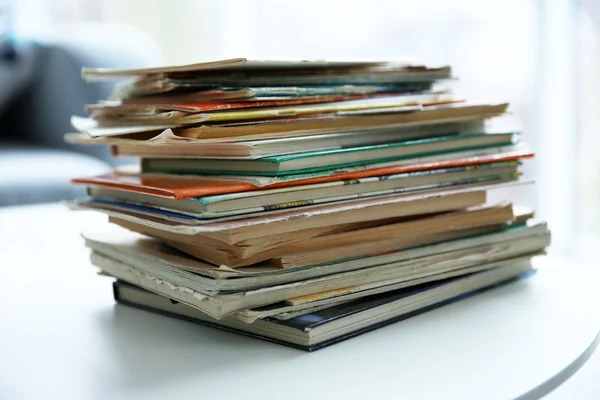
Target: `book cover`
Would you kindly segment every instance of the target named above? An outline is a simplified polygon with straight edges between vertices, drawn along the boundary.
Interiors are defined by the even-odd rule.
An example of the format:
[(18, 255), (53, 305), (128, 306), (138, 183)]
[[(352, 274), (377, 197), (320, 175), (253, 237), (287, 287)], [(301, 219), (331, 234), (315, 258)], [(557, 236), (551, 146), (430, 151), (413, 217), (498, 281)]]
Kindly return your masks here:
[(92, 177), (76, 178), (71, 181), (75, 184), (82, 184), (135, 192), (156, 196), (174, 199), (184, 199), (214, 195), (283, 187), (358, 179), (412, 172), (506, 161), (514, 161), (534, 157), (533, 153), (527, 150), (511, 149), (509, 151), (493, 155), (471, 154), (465, 156), (442, 160), (424, 160), (408, 165), (402, 163), (382, 165), (375, 164), (356, 168), (346, 168), (342, 170), (333, 170), (323, 173), (298, 176), (285, 179), (268, 179), (250, 183), (239, 177), (234, 180), (223, 180), (208, 177), (126, 173), (116, 171)]
[(167, 72), (148, 74), (144, 73), (140, 74), (133, 80), (125, 85), (125, 93), (133, 93), (137, 95), (164, 93), (169, 91), (206, 89), (217, 88), (221, 86), (238, 87), (283, 86), (316, 86), (345, 85), (394, 85), (401, 86), (416, 83), (430, 83), (451, 78), (451, 71), (449, 67), (435, 68), (413, 68), (395, 64), (390, 64), (383, 68), (372, 67), (354, 68), (330, 68), (322, 70), (315, 74), (315, 68), (289, 69), (251, 69), (241, 72), (235, 72), (231, 70), (216, 70)]
[(306, 158), (320, 157), (326, 155), (333, 155), (392, 148), (413, 146), (443, 142), (454, 142), (458, 145), (461, 141), (473, 138), (482, 138), (494, 136), (508, 136), (504, 144), (512, 144), (520, 132), (496, 132), (492, 133), (473, 133), (457, 135), (453, 135), (421, 139), (389, 143), (362, 146), (309, 152), (265, 157), (256, 160), (273, 163), (282, 163), (288, 161)]
[[(284, 109), (290, 110), (292, 106), (280, 108), (276, 110), (259, 110), (260, 113), (272, 113), (276, 118), (262, 119), (255, 113), (252, 119), (246, 122), (238, 112), (239, 121), (226, 118), (221, 121), (207, 122), (195, 127), (185, 127), (172, 121), (140, 126), (102, 126), (92, 119), (73, 116), (70, 122), (77, 131), (85, 133), (93, 137), (119, 136), (147, 132), (160, 131), (171, 128), (177, 128), (177, 136), (202, 139), (226, 140), (243, 137), (250, 139), (263, 139), (267, 137), (283, 137), (332, 133), (352, 130), (400, 126), (404, 127), (438, 123), (445, 123), (472, 120), (479, 120), (501, 115), (506, 112), (508, 104), (473, 104), (452, 103), (441, 105), (423, 106), (422, 111), (396, 113), (376, 115), (341, 116), (332, 111), (323, 115), (314, 104), (311, 111), (302, 115), (286, 113)], [(329, 107), (337, 107), (337, 111), (383, 107), (395, 107), (409, 104), (406, 99), (402, 102), (393, 99), (385, 102), (372, 103), (367, 107), (363, 104), (346, 105), (341, 109), (337, 106), (330, 106), (337, 103), (330, 103)], [(194, 124), (203, 122), (189, 119), (187, 123)], [(202, 116), (209, 113), (202, 113), (198, 118), (202, 120)], [(223, 115), (214, 117), (220, 119)]]
[[(325, 96), (348, 94), (365, 94), (390, 93), (406, 91), (406, 86), (402, 85), (385, 85), (381, 86), (365, 85), (334, 85), (332, 86), (296, 86), (254, 87), (250, 89), (253, 93), (255, 97), (265, 97), (288, 98), (304, 97)], [(423, 86), (419, 86), (415, 85), (415, 88), (422, 89), (428, 89), (429, 85)]]
[(352, 200), (371, 198), (396, 194), (408, 194), (422, 191), (456, 187), (484, 183), (497, 183), (515, 181), (520, 177), (518, 173), (498, 175), (470, 178), (449, 182), (411, 187), (402, 187), (377, 191), (318, 198), (311, 198), (280, 203), (276, 203), (259, 206), (212, 212), (188, 212), (172, 208), (139, 202), (102, 197), (91, 197), (89, 203), (101, 203), (117, 207), (128, 208), (139, 211), (163, 213), (169, 215), (171, 219), (180, 218), (187, 219), (201, 219), (199, 220), (233, 217), (245, 218), (257, 215), (264, 215), (270, 212), (301, 208), (307, 206), (321, 205)]
[(440, 137), (374, 145), (298, 153), (265, 157), (253, 160), (184, 159), (154, 158), (142, 159), (141, 168), (143, 173), (166, 173), (204, 175), (246, 175), (275, 176), (308, 174), (318, 172), (372, 164), (414, 159), (424, 157), (431, 157), (463, 151), (483, 149), (496, 149), (499, 153), (502, 147), (516, 144), (518, 139), (515, 133), (500, 133), (496, 134), (469, 134)]
[[(291, 105), (335, 102), (357, 100), (378, 97), (382, 95), (372, 94), (336, 94), (332, 95), (301, 97), (287, 99), (278, 99), (254, 101), (253, 100), (239, 101), (182, 102), (166, 102), (151, 105), (146, 102), (142, 104), (135, 104), (135, 99), (130, 99), (127, 104), (117, 104), (103, 103), (86, 105), (85, 110), (97, 112), (94, 116), (99, 116), (108, 115), (118, 117), (118, 114), (134, 116), (141, 110), (145, 110), (145, 115), (151, 115), (166, 111), (180, 111), (190, 113), (206, 112), (223, 110), (247, 108), (273, 107)], [(154, 110), (150, 110), (149, 107), (154, 107)]]
[[(296, 343), (278, 338), (273, 335), (261, 334), (252, 330), (252, 324), (239, 323), (228, 326), (222, 322), (204, 316), (198, 318), (175, 311), (175, 307), (168, 307), (172, 310), (167, 310), (166, 307), (155, 307), (142, 301), (136, 302), (124, 299), (121, 293), (128, 289), (146, 293), (162, 301), (169, 301), (160, 296), (146, 291), (136, 286), (118, 280), (113, 283), (113, 294), (116, 301), (121, 304), (221, 329), (307, 351), (315, 351), (363, 334), (453, 303), (501, 286), (532, 276), (537, 271), (533, 269), (526, 272), (502, 278), (496, 281), (448, 298), (435, 301), (399, 315), (339, 335), (331, 339), (307, 345)], [(481, 273), (475, 273), (464, 277), (454, 278), (431, 284), (427, 283), (415, 288), (401, 289), (397, 291), (371, 296), (334, 306), (326, 309), (284, 320), (269, 317), (265, 318), (265, 323), (284, 326), (306, 334), (310, 330), (361, 312), (370, 310), (426, 292), (436, 289)], [(188, 306), (174, 302), (170, 303), (179, 307), (188, 308)]]
[(334, 113), (341, 111), (351, 111), (376, 108), (397, 107), (415, 105), (421, 104), (430, 106), (464, 101), (451, 94), (407, 94), (409, 95), (388, 96), (377, 98), (370, 98), (358, 100), (342, 101), (319, 104), (297, 105), (291, 105), (275, 107), (267, 107), (235, 111), (216, 111), (209, 113), (202, 113), (185, 116), (177, 120), (180, 125), (208, 122), (230, 121), (243, 120), (241, 121), (258, 120), (273, 118), (305, 116)]
[(349, 69), (395, 68), (400, 70), (433, 71), (440, 70), (449, 72), (451, 67), (428, 68), (424, 66), (415, 66), (408, 63), (384, 61), (337, 61), (315, 60), (252, 60), (242, 57), (236, 58), (189, 64), (133, 69), (91, 68), (87, 67), (82, 69), (82, 77), (87, 80), (119, 78), (161, 74), (194, 73), (200, 73), (208, 71), (241, 71), (266, 70), (270, 72), (275, 68), (285, 72), (287, 70), (293, 71), (298, 69), (323, 70), (340, 68)]
[[(257, 195), (295, 192), (300, 190), (317, 189), (321, 189), (339, 186), (358, 185), (369, 183), (414, 177), (421, 177), (467, 171), (474, 171), (508, 167), (516, 167), (520, 165), (521, 161), (507, 161), (503, 162), (469, 165), (464, 165), (453, 167), (408, 172), (404, 173), (354, 179), (345, 179), (340, 181), (326, 182), (317, 184), (307, 185), (292, 186), (277, 188), (263, 188), (259, 193), (252, 191), (231, 193), (201, 197), (194, 197), (189, 199), (204, 205), (244, 198), (253, 197)], [(493, 175), (493, 171), (490, 171), (490, 175)]]
[[(147, 125), (158, 124), (164, 124), (166, 120), (175, 125), (184, 125), (208, 122), (241, 121), (296, 117), (335, 113), (342, 111), (356, 111), (368, 109), (421, 105), (426, 106), (442, 105), (463, 102), (464, 100), (448, 93), (426, 93), (422, 94), (413, 94), (361, 96), (354, 100), (342, 98), (337, 101), (322, 102), (305, 99), (278, 100), (263, 102), (256, 102), (257, 106), (249, 107), (243, 102), (233, 106), (222, 103), (218, 104), (206, 103), (204, 105), (196, 104), (197, 113), (186, 113), (171, 111), (163, 111), (150, 115), (123, 114), (119, 115), (104, 115), (101, 120), (97, 114), (93, 117), (102, 126), (110, 127), (119, 124), (130, 124), (137, 121)], [(188, 104), (183, 106), (192, 107)]]

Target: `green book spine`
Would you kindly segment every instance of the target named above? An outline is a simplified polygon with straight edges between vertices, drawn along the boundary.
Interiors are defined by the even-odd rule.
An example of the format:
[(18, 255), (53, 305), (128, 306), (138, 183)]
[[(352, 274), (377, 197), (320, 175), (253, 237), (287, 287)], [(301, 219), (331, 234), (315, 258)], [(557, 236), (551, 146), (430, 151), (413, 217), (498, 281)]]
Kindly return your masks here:
[(483, 146), (469, 147), (452, 150), (416, 154), (408, 156), (403, 156), (380, 159), (369, 160), (320, 167), (283, 171), (227, 171), (203, 169), (191, 170), (182, 170), (166, 168), (153, 168), (146, 165), (142, 169), (142, 173), (169, 173), (185, 175), (235, 175), (258, 176), (268, 176), (277, 177), (292, 176), (296, 179), (305, 178), (320, 175), (320, 172), (331, 171), (335, 174), (335, 170), (352, 167), (412, 159), (421, 157), (438, 155), (461, 151), (482, 149), (499, 147), (495, 145), (493, 146)]

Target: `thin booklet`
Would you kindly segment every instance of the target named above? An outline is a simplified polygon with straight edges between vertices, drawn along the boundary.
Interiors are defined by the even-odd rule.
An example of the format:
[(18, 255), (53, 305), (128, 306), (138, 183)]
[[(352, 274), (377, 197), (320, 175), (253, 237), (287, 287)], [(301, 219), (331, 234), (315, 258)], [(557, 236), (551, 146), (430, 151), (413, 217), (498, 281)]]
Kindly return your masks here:
[(253, 160), (185, 159), (176, 158), (172, 159), (146, 158), (142, 160), (142, 171), (150, 173), (201, 174), (209, 174), (226, 175), (230, 174), (251, 175), (295, 175), (371, 164), (389, 162), (421, 156), (433, 156), (453, 152), (507, 146), (514, 144), (518, 137), (512, 133), (482, 134), (466, 134), (375, 145), (283, 155), (271, 156)]

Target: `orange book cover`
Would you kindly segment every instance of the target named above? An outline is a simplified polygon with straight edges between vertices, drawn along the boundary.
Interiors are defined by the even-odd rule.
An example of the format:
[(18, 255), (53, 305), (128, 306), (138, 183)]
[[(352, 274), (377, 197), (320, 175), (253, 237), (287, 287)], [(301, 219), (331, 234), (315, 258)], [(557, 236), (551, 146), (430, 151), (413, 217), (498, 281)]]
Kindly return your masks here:
[(533, 157), (534, 153), (527, 151), (516, 151), (500, 154), (460, 158), (441, 161), (419, 163), (407, 165), (388, 165), (380, 167), (376, 164), (367, 169), (356, 171), (330, 171), (323, 175), (269, 184), (259, 187), (246, 182), (237, 182), (229, 180), (220, 180), (216, 178), (161, 174), (139, 174), (114, 171), (110, 173), (92, 177), (74, 178), (71, 183), (140, 193), (155, 196), (173, 199), (182, 199), (241, 192), (303, 185), (390, 175), (435, 169), (484, 164), (493, 162), (512, 161)]

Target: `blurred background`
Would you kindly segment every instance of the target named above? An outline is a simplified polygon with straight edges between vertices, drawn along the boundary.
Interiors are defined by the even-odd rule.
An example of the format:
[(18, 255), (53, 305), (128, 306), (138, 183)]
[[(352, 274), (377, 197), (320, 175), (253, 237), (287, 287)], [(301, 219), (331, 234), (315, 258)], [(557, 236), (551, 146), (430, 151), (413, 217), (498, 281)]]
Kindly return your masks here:
[(450, 64), (460, 79), (455, 90), (474, 100), (511, 101), (511, 111), (538, 157), (526, 164), (526, 171), (538, 184), (509, 193), (520, 203), (537, 208), (538, 217), (548, 220), (554, 236), (554, 251), (574, 255), (600, 238), (600, 159), (596, 151), (600, 144), (600, 2), (593, 0), (476, 0), (366, 1), (306, 0), (297, 3), (272, 0), (177, 0), (0, 0), (0, 193), (0, 206), (54, 201), (75, 195), (68, 183), (70, 176), (92, 174), (106, 170), (111, 161), (106, 149), (73, 147), (62, 142), (62, 135), (70, 130), (69, 117), (73, 114), (83, 115), (83, 105), (108, 96), (112, 85), (84, 84), (79, 75), (80, 66), (135, 67), (238, 57), (257, 59), (376, 59), (387, 60), (413, 58), (431, 64)]

